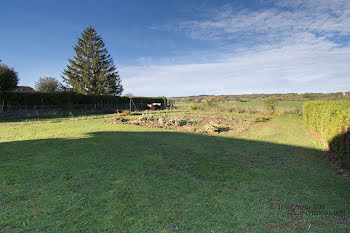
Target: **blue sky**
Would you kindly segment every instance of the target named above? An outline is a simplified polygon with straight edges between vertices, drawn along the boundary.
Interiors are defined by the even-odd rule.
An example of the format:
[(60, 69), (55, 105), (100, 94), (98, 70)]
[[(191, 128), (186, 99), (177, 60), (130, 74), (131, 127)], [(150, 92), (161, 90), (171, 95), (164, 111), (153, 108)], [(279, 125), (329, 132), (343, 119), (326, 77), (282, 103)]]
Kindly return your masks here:
[(4, 64), (14, 67), (18, 71), (21, 85), (33, 86), (40, 76), (53, 76), (59, 79), (68, 59), (73, 57), (73, 47), (84, 28), (91, 25), (101, 34), (107, 48), (113, 57), (126, 92), (141, 96), (181, 96), (205, 94), (234, 94), (253, 93), (324, 92), (350, 91), (350, 0), (305, 0), (281, 1), (267, 0), (221, 1), (210, 0), (204, 1), (177, 0), (119, 1), (53, 1), (18, 1), (14, 0), (1, 2), (2, 13), (0, 15), (1, 28), (0, 45), (0, 58)]

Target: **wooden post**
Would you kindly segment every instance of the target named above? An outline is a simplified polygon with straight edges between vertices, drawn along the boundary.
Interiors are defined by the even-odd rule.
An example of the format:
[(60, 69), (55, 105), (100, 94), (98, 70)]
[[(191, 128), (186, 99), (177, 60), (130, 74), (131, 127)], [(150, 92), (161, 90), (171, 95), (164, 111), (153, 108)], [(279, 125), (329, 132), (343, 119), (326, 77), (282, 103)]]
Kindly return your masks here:
[(131, 97), (129, 97), (130, 101), (129, 105), (130, 111), (131, 114)]
[(130, 97), (132, 104), (133, 102), (134, 110), (134, 111), (138, 111), (137, 110), (136, 106), (134, 102)]

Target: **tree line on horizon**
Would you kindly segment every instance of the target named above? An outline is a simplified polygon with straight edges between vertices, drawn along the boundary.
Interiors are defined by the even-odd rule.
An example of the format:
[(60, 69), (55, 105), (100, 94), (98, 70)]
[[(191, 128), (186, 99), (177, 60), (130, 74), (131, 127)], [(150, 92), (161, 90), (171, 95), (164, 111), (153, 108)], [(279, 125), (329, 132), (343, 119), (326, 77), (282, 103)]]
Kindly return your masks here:
[[(123, 91), (123, 87), (121, 83), (121, 79), (115, 66), (113, 59), (106, 48), (101, 36), (97, 34), (96, 30), (89, 25), (82, 33), (77, 43), (74, 47), (75, 55), (72, 59), (68, 59), (68, 64), (62, 75), (64, 84), (61, 84), (55, 77), (41, 77), (35, 84), (36, 91), (50, 93), (66, 91), (70, 91), (84, 94), (113, 95), (117, 96), (121, 95)], [(0, 59), (0, 91), (11, 91), (17, 87), (19, 81), (18, 74), (14, 69), (2, 64)]]
[(346, 92), (322, 93), (282, 93), (266, 94), (262, 93), (258, 94), (250, 94), (228, 95), (205, 95), (191, 96), (173, 97), (169, 97), (172, 101), (177, 102), (190, 102), (199, 103), (208, 99), (215, 102), (237, 102), (260, 101), (264, 101), (267, 99), (273, 98), (277, 101), (294, 101), (317, 100), (321, 99), (324, 100), (350, 100), (350, 91)]

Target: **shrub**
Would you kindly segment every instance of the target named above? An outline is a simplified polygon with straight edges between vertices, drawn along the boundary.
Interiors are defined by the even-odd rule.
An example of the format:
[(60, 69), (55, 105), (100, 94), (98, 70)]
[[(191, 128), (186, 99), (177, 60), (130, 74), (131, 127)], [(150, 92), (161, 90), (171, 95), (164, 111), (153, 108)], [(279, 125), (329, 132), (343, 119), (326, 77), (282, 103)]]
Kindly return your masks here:
[(268, 97), (264, 99), (264, 104), (266, 108), (269, 112), (274, 113), (276, 108), (276, 104), (278, 100), (276, 97), (272, 96), (270, 97)]
[(40, 78), (38, 82), (35, 85), (37, 91), (47, 93), (52, 93), (59, 92), (63, 90), (63, 87), (61, 83), (56, 79), (52, 77), (42, 77), (44, 78)]
[(303, 104), (303, 118), (308, 128), (318, 133), (321, 138), (328, 144), (330, 150), (336, 152), (338, 160), (343, 167), (350, 168), (350, 139), (349, 135), (350, 123), (350, 101), (325, 101), (319, 100), (321, 101), (309, 101)]
[(179, 126), (183, 126), (187, 124), (189, 122), (185, 119), (181, 118), (182, 119), (178, 119), (177, 124)]
[(120, 124), (118, 123), (123, 123), (128, 121), (129, 120), (121, 116), (119, 116), (118, 115), (114, 117), (113, 123)]
[(148, 117), (148, 114), (142, 114), (138, 119), (139, 123), (143, 123), (147, 121)]
[(254, 121), (257, 122), (264, 122), (270, 119), (270, 117), (269, 116), (265, 116), (261, 114), (259, 114), (255, 116)]
[(302, 107), (297, 107), (297, 114), (301, 116), (302, 115), (302, 111), (303, 111)]
[(229, 130), (229, 127), (223, 126), (218, 125), (213, 122), (210, 122), (209, 126), (207, 128), (208, 131), (213, 132), (219, 133), (221, 132), (225, 132)]
[(199, 104), (195, 103), (192, 103), (190, 106), (191, 110), (195, 110), (199, 109)]
[(217, 104), (217, 99), (216, 99), (213, 97), (208, 97), (206, 98), (201, 102), (205, 105), (203, 106), (210, 107), (215, 107)]
[(130, 114), (130, 110), (123, 110), (122, 112), (122, 116), (123, 114), (125, 116)]
[(192, 102), (197, 103), (199, 103), (203, 100), (200, 98), (195, 98)]

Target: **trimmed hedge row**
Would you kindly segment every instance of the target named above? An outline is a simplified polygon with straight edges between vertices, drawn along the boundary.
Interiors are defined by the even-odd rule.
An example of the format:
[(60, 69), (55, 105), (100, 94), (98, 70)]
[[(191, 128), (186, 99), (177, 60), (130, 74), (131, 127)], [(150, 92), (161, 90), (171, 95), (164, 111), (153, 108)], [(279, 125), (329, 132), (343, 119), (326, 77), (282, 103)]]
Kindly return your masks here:
[[(113, 96), (103, 95), (86, 95), (73, 92), (46, 93), (36, 92), (30, 93), (8, 92), (0, 92), (0, 105), (4, 104), (5, 107), (9, 105), (12, 106), (22, 106), (45, 105), (77, 105), (98, 104), (102, 105), (121, 104), (125, 103), (126, 105), (130, 101), (128, 97)], [(135, 104), (144, 104), (142, 105), (153, 103), (155, 102), (162, 103), (162, 107), (167, 106), (167, 99), (164, 97), (133, 97), (132, 99)]]
[(343, 167), (350, 168), (350, 101), (345, 100), (343, 101), (325, 101), (320, 100), (316, 101), (307, 101), (303, 106), (303, 117), (304, 121), (309, 128), (317, 132), (320, 136), (328, 145), (330, 150), (334, 151), (337, 154), (337, 158), (340, 162)]

